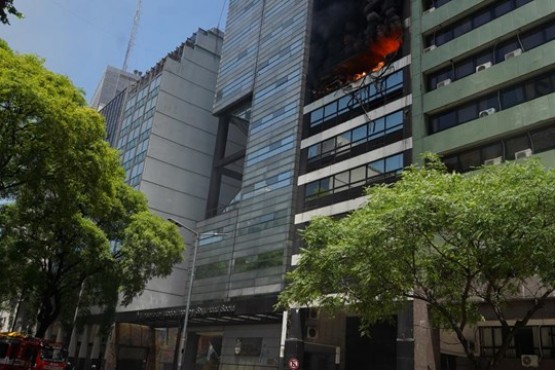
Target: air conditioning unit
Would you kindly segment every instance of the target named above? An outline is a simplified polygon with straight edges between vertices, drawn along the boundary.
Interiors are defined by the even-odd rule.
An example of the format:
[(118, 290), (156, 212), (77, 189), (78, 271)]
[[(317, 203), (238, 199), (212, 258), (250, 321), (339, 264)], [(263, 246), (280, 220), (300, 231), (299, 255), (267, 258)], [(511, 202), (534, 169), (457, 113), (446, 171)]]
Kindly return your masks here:
[(500, 157), (491, 158), (484, 161), (484, 165), (497, 165), (502, 163), (503, 159), (503, 157), (499, 156)]
[(431, 51), (435, 49), (436, 49), (436, 45), (434, 44), (433, 44), (429, 46), (425, 48), (424, 48), (423, 52), (426, 53)]
[(540, 360), (538, 355), (531, 355), (527, 354), (525, 355), (521, 355), (521, 363), (523, 367), (539, 367), (539, 364)]
[(504, 55), (504, 59), (507, 60), (515, 57), (521, 55), (522, 51), (520, 48), (518, 48)]
[(441, 81), (436, 84), (436, 88), (444, 87), (444, 86), (448, 85), (452, 82), (450, 78), (448, 78), (446, 79)]
[(308, 326), (306, 332), (306, 339), (316, 339), (318, 338), (319, 332), (318, 328), (317, 328), (313, 326)]
[(515, 152), (515, 160), (522, 159), (530, 157), (533, 153), (531, 149), (529, 148), (523, 150)]
[(428, 14), (432, 12), (436, 9), (434, 6), (431, 7), (423, 11), (423, 14)]
[(489, 68), (492, 66), (492, 62), (487, 62), (477, 66), (475, 70), (475, 72), (479, 72)]
[(495, 113), (496, 111), (496, 109), (494, 108), (488, 108), (488, 109), (480, 111), (479, 114), (479, 118), (486, 117)]

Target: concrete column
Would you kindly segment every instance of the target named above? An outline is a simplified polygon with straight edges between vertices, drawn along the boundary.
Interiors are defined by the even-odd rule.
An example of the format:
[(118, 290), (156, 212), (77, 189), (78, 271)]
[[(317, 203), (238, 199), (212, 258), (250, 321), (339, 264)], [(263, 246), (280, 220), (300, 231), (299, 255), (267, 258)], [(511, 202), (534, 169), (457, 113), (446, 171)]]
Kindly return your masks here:
[(88, 349), (89, 339), (91, 327), (88, 325), (86, 325), (81, 336), (81, 344), (79, 350), (78, 357), (76, 363), (76, 369), (79, 370), (84, 370), (85, 368), (85, 362), (88, 356)]
[(440, 370), (440, 364), (439, 359), (440, 357), (440, 350), (437, 335), (437, 330), (432, 329), (429, 317), (428, 307), (426, 303), (419, 300), (415, 300), (413, 305), (414, 321), (414, 370)]

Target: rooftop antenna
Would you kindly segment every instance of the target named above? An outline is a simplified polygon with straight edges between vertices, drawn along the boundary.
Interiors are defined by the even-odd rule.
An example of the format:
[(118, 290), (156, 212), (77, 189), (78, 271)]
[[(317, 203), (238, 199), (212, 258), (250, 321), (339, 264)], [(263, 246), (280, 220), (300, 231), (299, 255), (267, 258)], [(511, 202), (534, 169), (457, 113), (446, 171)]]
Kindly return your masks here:
[(127, 71), (129, 57), (134, 46), (137, 32), (138, 32), (138, 27), (140, 22), (140, 18), (142, 5), (142, 0), (137, 0), (133, 22), (133, 23), (130, 35), (126, 52), (123, 64), (122, 70)]

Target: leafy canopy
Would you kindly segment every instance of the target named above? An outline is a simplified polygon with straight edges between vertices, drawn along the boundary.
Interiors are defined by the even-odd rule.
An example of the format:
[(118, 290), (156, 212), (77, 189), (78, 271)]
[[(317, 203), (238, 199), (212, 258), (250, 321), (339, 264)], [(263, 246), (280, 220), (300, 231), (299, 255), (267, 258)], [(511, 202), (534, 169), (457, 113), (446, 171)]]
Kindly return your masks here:
[[(431, 157), (424, 168), (406, 168), (397, 184), (369, 187), (367, 204), (343, 219), (315, 218), (303, 233), (305, 245), (298, 265), (288, 276), (290, 283), (280, 297), (281, 306), (293, 304), (309, 305), (316, 303), (333, 311), (346, 306), (360, 314), (366, 326), (394, 314), (413, 299), (424, 301), (429, 305), (436, 327), (454, 330), (462, 344), (467, 348), (462, 330), (482, 319), (481, 307), (488, 306), (505, 330), (504, 342), (507, 346), (514, 334), (543, 304), (555, 286), (555, 171), (545, 169), (538, 161), (513, 162), (498, 166), (489, 166), (468, 175), (447, 172), (439, 159)], [(513, 326), (507, 322), (504, 309), (516, 295), (522, 296), (522, 288), (527, 296), (535, 298), (528, 311)], [(491, 363), (491, 367), (504, 354), (505, 346)], [(471, 352), (467, 350), (467, 356), (477, 363)], [(532, 277), (536, 284), (529, 284)]]
[(0, 0), (0, 22), (4, 24), (10, 24), (9, 21), (8, 16), (11, 15), (21, 18), (23, 15), (17, 10), (13, 4), (14, 0)]
[(119, 294), (125, 304), (142, 291), (150, 278), (169, 275), (175, 263), (181, 261), (184, 244), (176, 226), (149, 212), (145, 196), (124, 183), (124, 172), (120, 165), (118, 152), (105, 141), (104, 119), (94, 110), (86, 107), (82, 91), (77, 90), (66, 77), (57, 75), (45, 69), (38, 57), (14, 54), (0, 39), (0, 200), (0, 281), (0, 300), (24, 296), (26, 305), (37, 313), (38, 335), (42, 336), (50, 324), (62, 314), (69, 314), (74, 310), (78, 295), (85, 304), (107, 305), (113, 307)]

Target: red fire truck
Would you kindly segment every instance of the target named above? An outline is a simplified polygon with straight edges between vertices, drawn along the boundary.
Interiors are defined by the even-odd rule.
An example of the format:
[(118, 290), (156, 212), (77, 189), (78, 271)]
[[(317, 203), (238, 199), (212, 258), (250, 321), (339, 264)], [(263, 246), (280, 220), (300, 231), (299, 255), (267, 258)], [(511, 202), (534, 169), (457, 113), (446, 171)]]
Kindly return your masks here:
[(9, 332), (5, 333), (0, 333), (0, 370), (65, 370), (69, 368), (69, 364), (67, 360), (67, 354), (62, 345), (16, 332)]

